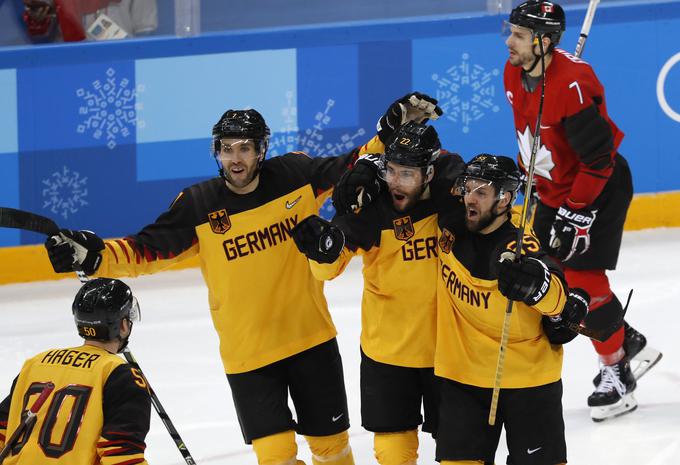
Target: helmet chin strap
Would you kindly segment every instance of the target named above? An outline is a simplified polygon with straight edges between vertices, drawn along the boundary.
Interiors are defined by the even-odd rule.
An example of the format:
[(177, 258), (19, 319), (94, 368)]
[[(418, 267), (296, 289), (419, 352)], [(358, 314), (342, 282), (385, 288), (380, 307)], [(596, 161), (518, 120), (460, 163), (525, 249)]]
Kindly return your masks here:
[(128, 335), (124, 338), (123, 339), (120, 335), (116, 336), (120, 343), (117, 353), (121, 353), (128, 345), (130, 336), (132, 331), (133, 322), (132, 321), (128, 319), (129, 328)]
[(541, 34), (536, 34), (533, 43), (532, 48), (532, 52), (534, 59), (532, 66), (528, 70), (524, 70), (527, 74), (532, 72), (536, 67), (542, 58), (546, 53), (541, 45), (540, 49), (543, 54), (536, 54), (534, 51), (534, 47), (539, 44), (540, 40), (542, 43), (543, 35)]

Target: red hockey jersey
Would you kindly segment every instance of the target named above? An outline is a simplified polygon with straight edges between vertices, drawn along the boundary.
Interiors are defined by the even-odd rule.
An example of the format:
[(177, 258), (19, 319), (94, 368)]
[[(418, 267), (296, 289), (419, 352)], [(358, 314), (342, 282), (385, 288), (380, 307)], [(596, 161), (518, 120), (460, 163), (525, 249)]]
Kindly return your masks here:
[[(591, 204), (600, 193), (612, 172), (613, 159), (624, 135), (611, 120), (607, 113), (603, 87), (588, 63), (560, 49), (555, 49), (545, 75), (546, 82), (544, 107), (540, 130), (540, 145), (537, 152), (535, 170), (537, 191), (541, 202), (556, 209), (568, 199), (570, 206), (580, 208)], [(611, 124), (614, 148), (611, 154), (612, 165), (597, 171), (580, 162), (579, 156), (569, 145), (563, 124), (564, 119), (585, 109), (594, 103), (598, 104), (599, 114)], [(516, 132), (519, 148), (519, 161), (522, 166), (528, 166), (533, 141), (541, 91), (541, 83), (531, 92), (526, 91), (522, 83), (522, 68), (513, 66), (508, 61), (504, 71), (504, 84), (507, 97), (513, 109)]]

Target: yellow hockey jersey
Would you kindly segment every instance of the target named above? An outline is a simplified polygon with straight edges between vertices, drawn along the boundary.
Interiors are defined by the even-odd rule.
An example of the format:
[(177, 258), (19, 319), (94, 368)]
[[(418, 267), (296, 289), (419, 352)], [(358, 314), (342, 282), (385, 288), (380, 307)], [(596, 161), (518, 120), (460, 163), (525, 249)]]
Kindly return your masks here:
[[(353, 256), (360, 255), (363, 260), (364, 289), (362, 299), (362, 319), (361, 348), (368, 357), (379, 362), (399, 366), (418, 368), (433, 367), (436, 331), (437, 221), (434, 202), (430, 199), (422, 199), (407, 211), (399, 212), (394, 210), (389, 192), (384, 190), (374, 202), (356, 214), (339, 215), (332, 221), (345, 233), (347, 246), (343, 250), (338, 260), (330, 264), (323, 264), (309, 260), (314, 274), (318, 279), (332, 279), (342, 272)], [(442, 182), (446, 178), (450, 185), (465, 165), (457, 154), (444, 153), (435, 165), (435, 175)]]
[[(515, 249), (517, 228), (508, 221), (497, 230), (485, 235), (467, 232), (458, 228), (453, 232), (445, 227), (441, 229), (438, 241), (440, 261), (437, 282), (437, 342), (435, 358), (435, 374), (461, 383), (488, 388), (493, 387), (507, 299), (499, 292), (495, 265), (503, 251)], [(554, 316), (561, 312), (566, 301), (565, 285), (561, 270), (541, 251), (536, 238), (528, 234), (524, 236), (523, 252), (546, 262), (551, 273), (550, 286), (545, 296), (532, 308), (521, 302), (514, 302), (501, 388), (522, 388), (542, 385), (560, 380), (562, 364), (562, 346), (552, 346), (543, 332), (541, 321), (542, 315)]]
[(302, 153), (292, 153), (263, 161), (260, 173), (259, 185), (253, 192), (241, 195), (231, 192), (219, 177), (192, 186), (184, 190), (165, 213), (137, 234), (118, 240), (107, 240), (98, 275), (111, 277), (134, 276), (155, 272), (185, 258), (198, 254), (202, 273), (208, 288), (211, 316), (220, 340), (220, 353), (226, 373), (232, 374), (250, 371), (275, 362), (332, 339), (336, 334), (323, 293), (323, 283), (314, 278), (304, 255), (299, 252), (290, 236), (292, 228), (306, 217), (317, 213), (333, 185), (352, 162), (354, 154), (350, 153), (339, 157), (311, 158)]
[(49, 381), (56, 386), (39, 411), (34, 425), (22, 435), (3, 465), (80, 465), (84, 464), (123, 465), (146, 464), (144, 457), (145, 439), (149, 429), (150, 411), (150, 399), (146, 382), (141, 373), (116, 355), (90, 345), (78, 347), (48, 350), (33, 357), (25, 362), (20, 373), (14, 381), (10, 394), (0, 405), (0, 448), (18, 427), (22, 412), (31, 406)]

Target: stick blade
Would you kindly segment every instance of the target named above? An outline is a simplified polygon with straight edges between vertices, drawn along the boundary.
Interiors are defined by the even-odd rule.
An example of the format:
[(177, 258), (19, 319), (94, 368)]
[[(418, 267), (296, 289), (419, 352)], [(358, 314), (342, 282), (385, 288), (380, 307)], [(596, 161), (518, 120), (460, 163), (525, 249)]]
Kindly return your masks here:
[(55, 222), (49, 218), (29, 212), (6, 207), (0, 207), (0, 227), (20, 229), (34, 232), (51, 236), (59, 233), (59, 228)]

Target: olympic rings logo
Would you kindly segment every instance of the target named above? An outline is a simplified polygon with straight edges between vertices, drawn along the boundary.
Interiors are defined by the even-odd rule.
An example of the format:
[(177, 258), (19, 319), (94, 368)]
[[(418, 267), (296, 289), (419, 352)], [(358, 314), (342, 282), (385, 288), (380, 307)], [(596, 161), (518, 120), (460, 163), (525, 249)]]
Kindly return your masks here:
[(680, 113), (673, 110), (666, 100), (664, 86), (665, 88), (665, 82), (668, 74), (674, 65), (680, 62), (680, 52), (678, 52), (667, 61), (660, 70), (657, 80), (656, 91), (659, 104), (668, 117), (680, 123)]

